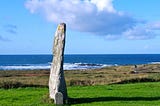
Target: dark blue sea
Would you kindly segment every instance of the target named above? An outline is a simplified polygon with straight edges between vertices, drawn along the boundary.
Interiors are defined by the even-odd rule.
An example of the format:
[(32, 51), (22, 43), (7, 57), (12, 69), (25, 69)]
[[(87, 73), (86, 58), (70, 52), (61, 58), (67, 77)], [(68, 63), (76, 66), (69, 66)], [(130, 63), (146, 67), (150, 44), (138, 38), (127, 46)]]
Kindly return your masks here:
[[(65, 55), (64, 60), (64, 68), (65, 70), (84, 69), (89, 69), (100, 68), (110, 66), (126, 65), (130, 65), (149, 64), (160, 64), (160, 54), (109, 54), (101, 55), (103, 54), (98, 55), (94, 54), (95, 55)], [(49, 69), (53, 57), (51, 56), (53, 55), (0, 55), (0, 70), (25, 70), (44, 69)]]

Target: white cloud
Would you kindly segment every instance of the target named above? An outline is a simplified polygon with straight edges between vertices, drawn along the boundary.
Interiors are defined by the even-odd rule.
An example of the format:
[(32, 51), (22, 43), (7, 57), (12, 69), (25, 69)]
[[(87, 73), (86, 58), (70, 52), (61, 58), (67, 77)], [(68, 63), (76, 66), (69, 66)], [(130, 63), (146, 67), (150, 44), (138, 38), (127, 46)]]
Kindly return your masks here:
[(125, 38), (134, 40), (135, 39), (150, 39), (155, 37), (155, 35), (153, 29), (159, 29), (160, 27), (159, 22), (158, 24), (156, 23), (148, 24), (148, 28), (146, 30), (146, 24), (145, 27), (138, 26), (137, 24), (141, 23), (132, 17), (128, 15), (123, 12), (116, 10), (113, 6), (112, 0), (28, 0), (25, 4), (26, 7), (31, 13), (40, 14), (44, 17), (49, 21), (57, 24), (61, 22), (65, 22), (70, 29), (79, 31), (92, 33), (93, 34), (101, 36), (105, 36), (106, 39), (117, 39), (125, 37)]
[(132, 28), (127, 30), (128, 31), (123, 32), (122, 36), (128, 39), (133, 40), (145, 40), (154, 38), (160, 34), (160, 22), (153, 22), (151, 23), (147, 23), (140, 25), (138, 25)]
[(96, 5), (98, 10), (98, 11), (102, 11), (105, 10), (112, 13), (112, 12), (116, 12), (117, 11), (113, 8), (112, 1), (114, 0), (90, 0), (90, 2)]
[(133, 40), (141, 40), (154, 38), (155, 36), (153, 32), (153, 31), (139, 27), (134, 27), (136, 28), (130, 29), (127, 31), (123, 33), (123, 36), (128, 39)]
[(153, 22), (148, 24), (147, 27), (148, 28), (154, 30), (160, 30), (160, 21), (156, 21), (158, 22)]
[(98, 35), (117, 34), (118, 34), (133, 26), (136, 22), (136, 20), (129, 16), (124, 14), (121, 12), (117, 12), (114, 8), (112, 4), (112, 0), (65, 0), (28, 0), (25, 5), (27, 9), (29, 9), (31, 13), (39, 13), (44, 16), (45, 16), (47, 20), (56, 23), (65, 22), (71, 29), (86, 32), (90, 32)]

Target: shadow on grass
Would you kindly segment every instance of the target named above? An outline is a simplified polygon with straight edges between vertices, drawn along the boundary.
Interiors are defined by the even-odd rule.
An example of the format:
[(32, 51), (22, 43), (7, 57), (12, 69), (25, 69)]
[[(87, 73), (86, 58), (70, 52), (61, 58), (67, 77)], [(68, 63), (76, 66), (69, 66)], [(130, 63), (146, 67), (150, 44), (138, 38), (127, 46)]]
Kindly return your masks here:
[(87, 103), (98, 102), (113, 101), (153, 101), (160, 100), (160, 97), (98, 97), (94, 98), (69, 98), (69, 104), (78, 104)]

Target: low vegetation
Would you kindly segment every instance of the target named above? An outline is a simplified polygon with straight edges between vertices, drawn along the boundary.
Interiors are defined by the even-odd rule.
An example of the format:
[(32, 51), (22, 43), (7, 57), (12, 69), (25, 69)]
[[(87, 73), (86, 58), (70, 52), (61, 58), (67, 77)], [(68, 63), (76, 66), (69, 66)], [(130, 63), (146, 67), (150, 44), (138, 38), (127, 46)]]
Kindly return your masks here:
[[(120, 83), (147, 82), (155, 82), (160, 81), (160, 65), (156, 64), (158, 65), (140, 65), (135, 69), (134, 70), (134, 66), (121, 66), (107, 67), (102, 69), (86, 70), (75, 70), (65, 71), (65, 77), (67, 84), (67, 86), (76, 86), (99, 85), (109, 84)], [(22, 71), (0, 71), (0, 88), (8, 88), (27, 87), (47, 87), (48, 85), (49, 74), (49, 70), (33, 70), (27, 71), (29, 70), (26, 70)]]

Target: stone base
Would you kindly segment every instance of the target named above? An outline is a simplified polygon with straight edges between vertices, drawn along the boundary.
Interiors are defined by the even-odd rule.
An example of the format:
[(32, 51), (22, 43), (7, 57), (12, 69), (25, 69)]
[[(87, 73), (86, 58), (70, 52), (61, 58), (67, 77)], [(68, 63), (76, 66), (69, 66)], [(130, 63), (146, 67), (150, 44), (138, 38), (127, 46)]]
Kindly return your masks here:
[(64, 104), (63, 103), (63, 96), (61, 92), (57, 92), (55, 95), (55, 102), (54, 100), (55, 104), (60, 105)]

